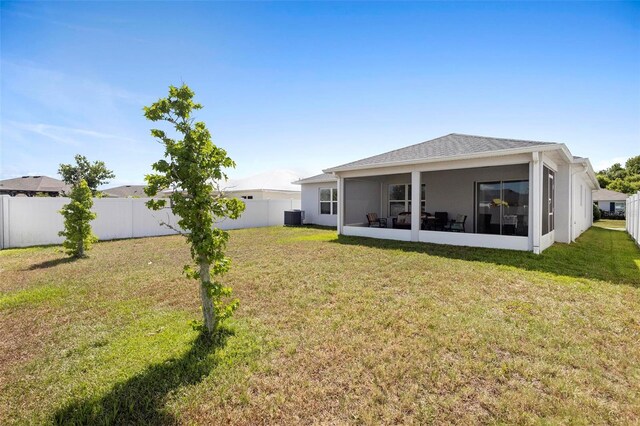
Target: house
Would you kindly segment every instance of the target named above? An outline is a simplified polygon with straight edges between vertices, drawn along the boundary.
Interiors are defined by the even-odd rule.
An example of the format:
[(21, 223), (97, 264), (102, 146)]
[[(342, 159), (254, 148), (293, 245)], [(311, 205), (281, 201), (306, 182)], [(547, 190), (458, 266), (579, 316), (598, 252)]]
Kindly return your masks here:
[(72, 188), (60, 180), (53, 178), (37, 175), (39, 176), (24, 176), (16, 178), (3, 180), (0, 181), (0, 195), (21, 196), (25, 196), (29, 197), (36, 196), (46, 196), (57, 197), (69, 192)]
[[(589, 159), (573, 156), (564, 144), (457, 134), (449, 135), (324, 170), (324, 174), (297, 181), (302, 187), (302, 208), (305, 212), (305, 222), (337, 226), (338, 234), (398, 240), (531, 251), (538, 254), (556, 242), (570, 243), (592, 225), (592, 190), (600, 188)], [(383, 220), (370, 224), (367, 219), (371, 212)]]
[(264, 200), (284, 199), (289, 200), (289, 199), (300, 200), (301, 198), (301, 191), (297, 190), (274, 189), (262, 188), (258, 188), (256, 189), (250, 189), (230, 190), (225, 192), (225, 195), (229, 197), (234, 197), (247, 200), (247, 199)]
[(301, 186), (301, 210), (305, 211), (304, 220), (305, 223), (326, 226), (336, 227), (338, 210), (337, 201), (337, 184), (338, 180), (335, 175), (325, 173), (292, 182)]
[[(299, 200), (301, 192), (298, 191), (275, 189), (267, 189), (261, 188), (259, 189), (250, 189), (228, 190), (223, 191), (225, 197), (230, 198), (237, 198), (245, 200)], [(158, 194), (161, 196), (168, 197), (175, 190), (171, 189), (167, 189)]]
[[(237, 198), (245, 200), (300, 200), (301, 196), (301, 192), (299, 187), (292, 184), (291, 180), (297, 177), (294, 172), (287, 170), (273, 170), (239, 179), (234, 179), (218, 182), (219, 188), (227, 198)], [(174, 191), (169, 189), (162, 192), (167, 195)]]
[(290, 170), (279, 169), (267, 171), (254, 175), (234, 179), (221, 183), (221, 188), (228, 197), (235, 197), (247, 200), (300, 200), (301, 196), (300, 187), (292, 184), (291, 181), (297, 178), (297, 174)]
[(101, 191), (103, 196), (111, 198), (146, 198), (147, 196), (144, 191), (145, 185), (124, 185), (120, 186), (107, 189)]
[(610, 217), (618, 217), (622, 219), (624, 218), (626, 205), (627, 194), (605, 189), (594, 190), (592, 195), (593, 201), (603, 213), (603, 216)]

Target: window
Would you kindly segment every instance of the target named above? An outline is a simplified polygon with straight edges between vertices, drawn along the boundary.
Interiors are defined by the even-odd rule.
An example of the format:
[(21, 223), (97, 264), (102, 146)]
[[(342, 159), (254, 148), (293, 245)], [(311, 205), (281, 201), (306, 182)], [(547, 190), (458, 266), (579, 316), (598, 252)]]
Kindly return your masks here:
[(325, 214), (336, 215), (338, 210), (337, 195), (337, 188), (320, 188), (320, 214)]
[[(542, 236), (554, 230), (555, 191), (555, 172), (544, 165), (543, 170), (543, 180), (542, 225)], [(581, 186), (581, 204), (582, 202), (582, 196), (583, 192)]]
[[(411, 211), (411, 184), (389, 184), (389, 201), (388, 216), (397, 216), (399, 213)], [(421, 211), (424, 212), (426, 208), (426, 189), (425, 184), (421, 184)]]
[(242, 199), (253, 199), (253, 196), (251, 195), (247, 196), (241, 196)]
[(476, 233), (486, 234), (528, 236), (528, 224), (529, 180), (507, 181), (484, 182), (476, 184)]

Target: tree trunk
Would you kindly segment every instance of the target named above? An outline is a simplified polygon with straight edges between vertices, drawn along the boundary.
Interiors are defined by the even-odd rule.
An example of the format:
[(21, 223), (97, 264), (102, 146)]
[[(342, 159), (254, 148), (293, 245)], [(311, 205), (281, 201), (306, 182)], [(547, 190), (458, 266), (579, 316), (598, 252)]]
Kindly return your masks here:
[(210, 281), (210, 265), (205, 261), (200, 261), (199, 265), (200, 269), (199, 273), (200, 277), (200, 292), (205, 325), (209, 334), (213, 333), (217, 327), (217, 323), (215, 319), (213, 302), (212, 298), (208, 295), (207, 288), (205, 284)]
[(84, 240), (81, 238), (78, 245), (78, 257), (80, 258), (84, 257)]

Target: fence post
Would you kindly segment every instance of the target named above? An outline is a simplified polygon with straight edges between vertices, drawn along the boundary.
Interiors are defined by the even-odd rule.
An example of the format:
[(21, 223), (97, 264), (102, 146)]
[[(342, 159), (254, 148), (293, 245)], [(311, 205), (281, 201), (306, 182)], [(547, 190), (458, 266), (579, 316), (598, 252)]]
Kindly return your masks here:
[(635, 200), (634, 215), (635, 219), (634, 232), (634, 237), (637, 244), (640, 244), (640, 191), (638, 191), (638, 192), (635, 196)]
[(637, 193), (628, 197), (626, 201), (626, 205), (627, 209), (625, 213), (625, 227), (627, 232), (632, 238), (636, 244), (640, 246), (640, 191)]
[(133, 198), (129, 198), (129, 203), (131, 222), (131, 238), (134, 238), (135, 234), (134, 229), (134, 200)]
[(10, 195), (0, 195), (0, 249), (8, 248), (10, 247), (9, 234), (9, 211)]

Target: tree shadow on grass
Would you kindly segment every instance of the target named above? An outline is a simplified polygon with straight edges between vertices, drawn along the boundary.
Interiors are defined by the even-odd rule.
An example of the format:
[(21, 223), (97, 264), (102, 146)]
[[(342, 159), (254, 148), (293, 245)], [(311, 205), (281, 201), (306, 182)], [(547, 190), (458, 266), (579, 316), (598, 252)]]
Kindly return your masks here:
[(579, 278), (597, 279), (640, 288), (640, 251), (626, 233), (594, 227), (591, 227), (573, 244), (563, 244), (557, 243), (539, 255), (528, 252), (423, 243), (417, 243), (367, 238), (340, 236), (332, 242), (342, 244), (421, 253), (448, 258), (510, 266), (523, 269)]
[(81, 259), (70, 257), (63, 257), (45, 261), (38, 263), (32, 265), (27, 268), (27, 270), (33, 270), (44, 269), (57, 266), (58, 265), (69, 263), (76, 261)]
[(164, 410), (167, 395), (172, 391), (181, 387), (198, 383), (204, 379), (217, 364), (216, 357), (211, 356), (216, 350), (223, 348), (228, 337), (234, 334), (231, 330), (224, 328), (213, 338), (209, 338), (202, 334), (193, 342), (190, 350), (178, 358), (174, 358), (158, 364), (152, 365), (127, 381), (116, 384), (111, 391), (99, 398), (71, 402), (53, 415), (52, 423), (59, 425), (96, 425), (133, 424), (156, 425), (176, 424), (178, 419)]

